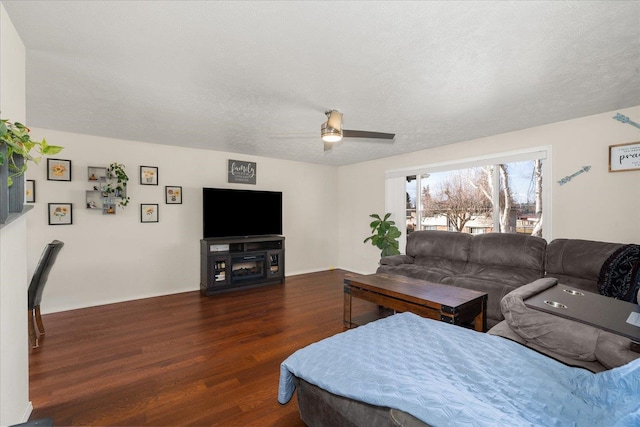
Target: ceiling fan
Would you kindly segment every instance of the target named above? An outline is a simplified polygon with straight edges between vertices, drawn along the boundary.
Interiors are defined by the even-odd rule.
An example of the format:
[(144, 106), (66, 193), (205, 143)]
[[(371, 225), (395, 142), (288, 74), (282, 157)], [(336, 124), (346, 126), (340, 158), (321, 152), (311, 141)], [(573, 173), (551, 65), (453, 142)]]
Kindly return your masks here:
[(367, 131), (352, 130), (342, 129), (342, 118), (343, 114), (337, 110), (330, 110), (325, 112), (328, 120), (321, 125), (321, 136), (324, 143), (324, 151), (331, 151), (333, 144), (342, 140), (342, 138), (359, 138), (378, 139), (393, 140), (396, 134)]

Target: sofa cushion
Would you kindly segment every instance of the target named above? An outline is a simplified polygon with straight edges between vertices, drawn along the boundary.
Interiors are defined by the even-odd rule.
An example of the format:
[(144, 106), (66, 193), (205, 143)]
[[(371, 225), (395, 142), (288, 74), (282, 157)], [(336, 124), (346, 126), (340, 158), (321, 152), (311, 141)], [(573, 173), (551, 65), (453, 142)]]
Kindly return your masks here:
[(495, 266), (471, 263), (469, 263), (465, 266), (464, 273), (457, 275), (462, 279), (471, 278), (475, 278), (487, 281), (492, 281), (496, 283), (508, 285), (512, 287), (517, 287), (529, 283), (542, 277), (542, 273), (540, 271), (509, 266)]
[(473, 236), (469, 234), (447, 232), (449, 231), (423, 230), (421, 231), (416, 231), (408, 235), (407, 240), (406, 254), (416, 258), (422, 257), (429, 258), (436, 258), (460, 262), (466, 262), (468, 259), (471, 242)]
[[(544, 267), (545, 255), (547, 243), (543, 238), (534, 236), (511, 233), (489, 233), (474, 236), (471, 242), (471, 249), (469, 255), (469, 262), (471, 267), (475, 269), (475, 265), (509, 267), (515, 267), (519, 269), (523, 269), (534, 270), (536, 279), (544, 275)], [(465, 269), (465, 273), (473, 272)]]
[(446, 275), (456, 275), (461, 274), (464, 270), (466, 266), (466, 262), (461, 261), (451, 260), (439, 257), (416, 257), (415, 260), (415, 265), (420, 267), (424, 269), (431, 269), (438, 270), (443, 272), (447, 272)]
[(487, 294), (487, 307), (486, 312), (488, 329), (492, 327), (504, 318), (502, 314), (500, 303), (501, 299), (510, 292), (517, 288), (521, 284), (509, 284), (490, 278), (476, 277), (472, 275), (456, 275), (442, 278), (441, 283), (454, 286), (479, 291)]
[(621, 247), (621, 244), (575, 239), (555, 239), (547, 245), (545, 266), (546, 270), (546, 276), (557, 278), (560, 283), (591, 292), (597, 293), (597, 282), (601, 267), (614, 251)]
[(406, 276), (413, 278), (435, 283), (439, 283), (443, 281), (443, 279), (455, 273), (450, 270), (441, 268), (427, 268), (413, 264), (404, 264), (399, 266), (385, 265), (380, 265), (375, 273), (383, 273)]
[(386, 265), (395, 266), (403, 264), (414, 264), (414, 258), (407, 255), (401, 254), (399, 255), (393, 255), (382, 257), (380, 260), (380, 265)]

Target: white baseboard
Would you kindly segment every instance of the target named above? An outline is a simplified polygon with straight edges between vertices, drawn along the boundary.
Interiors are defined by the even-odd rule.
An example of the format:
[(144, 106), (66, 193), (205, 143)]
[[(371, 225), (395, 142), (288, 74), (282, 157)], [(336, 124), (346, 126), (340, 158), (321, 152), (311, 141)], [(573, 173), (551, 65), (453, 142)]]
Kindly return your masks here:
[[(183, 289), (174, 289), (168, 292), (151, 293), (132, 296), (125, 298), (106, 299), (94, 301), (89, 305), (73, 305), (51, 309), (44, 309), (41, 314), (48, 314), (92, 307), (137, 300), (193, 291), (199, 291), (199, 288), (191, 286)], [(292, 272), (286, 272), (285, 277), (314, 273), (330, 270), (341, 269), (353, 273), (365, 275), (375, 273), (375, 270), (367, 272), (357, 271), (340, 267), (325, 267), (323, 268), (309, 269)]]

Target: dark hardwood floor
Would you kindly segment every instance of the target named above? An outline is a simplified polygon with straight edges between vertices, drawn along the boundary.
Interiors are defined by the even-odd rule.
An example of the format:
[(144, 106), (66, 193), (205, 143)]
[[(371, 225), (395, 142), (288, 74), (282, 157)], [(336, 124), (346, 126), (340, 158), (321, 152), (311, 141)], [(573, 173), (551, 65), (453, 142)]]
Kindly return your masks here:
[(298, 414), (296, 397), (285, 406), (276, 402), (280, 363), (297, 349), (344, 330), (342, 318), (343, 285), (344, 271), (336, 270), (289, 277), (284, 285), (278, 284), (206, 297), (195, 291), (186, 293), (44, 315), (46, 335), (42, 337), (39, 348), (30, 351), (30, 398), (34, 407), (31, 419), (53, 417), (55, 426), (77, 425), (164, 426), (208, 425), (217, 426), (303, 426)]

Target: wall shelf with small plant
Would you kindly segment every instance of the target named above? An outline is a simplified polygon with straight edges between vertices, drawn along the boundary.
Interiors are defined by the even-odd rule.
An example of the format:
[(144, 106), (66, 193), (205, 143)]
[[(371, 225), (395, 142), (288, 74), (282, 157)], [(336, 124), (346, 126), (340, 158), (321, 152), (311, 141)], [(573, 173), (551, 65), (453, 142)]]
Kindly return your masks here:
[(101, 210), (103, 214), (111, 215), (116, 214), (117, 206), (124, 207), (129, 204), (130, 198), (127, 194), (127, 185), (129, 178), (125, 171), (123, 164), (113, 163), (106, 167), (88, 166), (88, 180), (92, 185), (92, 189), (86, 191), (86, 209), (92, 209)]

